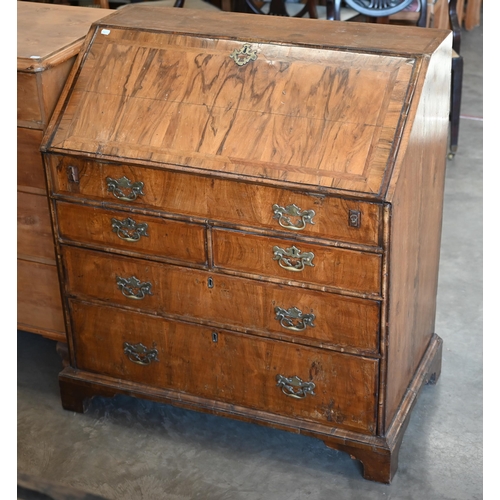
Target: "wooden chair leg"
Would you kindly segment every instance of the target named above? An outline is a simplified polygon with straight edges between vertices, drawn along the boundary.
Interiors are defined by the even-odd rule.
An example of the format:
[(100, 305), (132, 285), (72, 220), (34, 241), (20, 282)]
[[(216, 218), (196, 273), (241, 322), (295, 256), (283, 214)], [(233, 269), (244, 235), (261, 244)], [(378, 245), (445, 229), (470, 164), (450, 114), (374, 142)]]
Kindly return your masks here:
[(449, 157), (453, 158), (457, 150), (458, 145), (459, 127), (461, 102), (463, 71), (463, 57), (455, 53), (452, 62), (452, 72), (451, 93), (450, 116), (450, 138)]

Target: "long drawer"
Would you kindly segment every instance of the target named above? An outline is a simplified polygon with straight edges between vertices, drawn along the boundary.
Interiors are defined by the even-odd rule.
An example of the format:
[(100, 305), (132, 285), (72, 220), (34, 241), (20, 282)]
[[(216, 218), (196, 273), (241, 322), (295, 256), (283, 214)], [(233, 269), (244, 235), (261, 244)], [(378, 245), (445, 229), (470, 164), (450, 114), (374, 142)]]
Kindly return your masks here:
[(60, 202), (56, 205), (59, 232), (60, 236), (66, 240), (95, 245), (106, 249), (110, 247), (146, 255), (156, 255), (170, 259), (206, 265), (207, 259), (205, 227), (201, 225), (181, 222), (113, 210), (108, 210), (68, 203)]
[(40, 334), (59, 341), (66, 341), (66, 332), (63, 314), (57, 269), (55, 265), (49, 265), (32, 261), (17, 259), (17, 320), (19, 329)]
[(330, 348), (349, 349), (354, 352), (377, 353), (380, 318), (380, 302), (349, 297), (263, 282), (205, 271), (158, 263), (62, 245), (63, 262), (66, 275), (67, 293), (71, 296), (86, 300), (96, 300), (156, 314), (171, 315), (197, 321), (205, 320), (213, 324), (244, 330), (305, 343), (313, 341)]
[(322, 196), (254, 184), (193, 175), (165, 170), (104, 163), (56, 155), (47, 155), (53, 193), (80, 198), (92, 199), (109, 203), (119, 203), (130, 207), (158, 209), (169, 213), (206, 218), (228, 223), (283, 231), (291, 234), (332, 239), (350, 243), (374, 246), (380, 246), (381, 205), (329, 196)]
[(42, 141), (43, 134), (42, 130), (19, 127), (17, 129), (17, 181), (18, 189), (41, 193), (46, 193), (46, 185), (42, 157), (40, 151), (40, 145)]
[(108, 307), (95, 306), (73, 301), (71, 305), (74, 349), (77, 368), (143, 384), (179, 392), (181, 399), (183, 393), (266, 411), (278, 415), (294, 417), (367, 434), (375, 434), (378, 360), (306, 347), (299, 347), (290, 343), (257, 338), (241, 334), (169, 321), (156, 317)]
[(18, 256), (27, 259), (34, 260), (55, 265), (55, 253), (48, 201), (46, 195), (31, 194), (18, 191), (17, 196), (17, 247)]

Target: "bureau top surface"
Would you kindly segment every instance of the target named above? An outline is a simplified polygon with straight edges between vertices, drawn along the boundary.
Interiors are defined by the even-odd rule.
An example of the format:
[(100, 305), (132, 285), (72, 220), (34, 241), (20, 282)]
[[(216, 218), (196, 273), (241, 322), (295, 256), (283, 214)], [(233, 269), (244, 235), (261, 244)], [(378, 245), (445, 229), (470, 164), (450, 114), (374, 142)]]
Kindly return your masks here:
[(188, 170), (249, 180), (268, 181), (323, 190), (340, 190), (377, 196), (387, 183), (407, 120), (423, 59), (432, 54), (448, 36), (448, 31), (313, 20), (231, 13), (209, 13), (188, 9), (168, 9), (168, 15), (159, 15), (158, 8), (138, 5), (122, 9), (95, 24), (94, 37), (88, 37), (71, 86), (63, 97), (42, 150)]
[(17, 6), (17, 58), (18, 70), (29, 71), (39, 71), (50, 65), (67, 59), (77, 54), (90, 27), (93, 22), (113, 12), (111, 9), (100, 9), (62, 5), (18, 1)]

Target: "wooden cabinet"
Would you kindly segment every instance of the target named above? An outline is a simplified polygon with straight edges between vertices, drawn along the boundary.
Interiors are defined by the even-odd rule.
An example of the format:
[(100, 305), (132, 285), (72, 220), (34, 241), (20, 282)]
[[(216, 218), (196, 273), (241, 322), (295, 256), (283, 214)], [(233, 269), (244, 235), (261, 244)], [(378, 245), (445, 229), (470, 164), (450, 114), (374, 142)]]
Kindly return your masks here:
[(82, 412), (89, 398), (124, 393), (314, 436), (362, 461), (366, 478), (389, 483), (396, 471), (398, 450), (415, 401), (424, 384), (439, 377), (442, 341), (434, 331), (450, 89), (451, 32), (431, 29), (270, 17), (223, 12), (205, 14), (201, 24), (197, 12), (175, 8), (168, 17), (158, 17), (156, 8), (140, 5), (120, 10), (92, 26), (42, 143), (68, 332), (69, 364), (59, 375), (63, 407)]
[(91, 24), (113, 11), (26, 2), (17, 2), (17, 190), (18, 280), (17, 284), (18, 296), (18, 329), (40, 334), (59, 341), (66, 341), (66, 336), (56, 264), (56, 260), (40, 146), (42, 137), (69, 73)]

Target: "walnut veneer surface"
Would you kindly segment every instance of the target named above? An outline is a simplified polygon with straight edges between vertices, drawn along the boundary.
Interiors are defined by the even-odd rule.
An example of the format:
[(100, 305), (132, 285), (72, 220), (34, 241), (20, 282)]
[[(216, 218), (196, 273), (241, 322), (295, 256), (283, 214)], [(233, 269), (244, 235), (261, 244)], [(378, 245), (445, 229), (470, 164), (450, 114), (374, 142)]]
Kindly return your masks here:
[(68, 364), (59, 376), (63, 407), (82, 412), (89, 398), (124, 393), (314, 436), (362, 461), (366, 478), (389, 483), (397, 468), (397, 454), (414, 402), (425, 382), (435, 382), (440, 374), (442, 340), (434, 333), (444, 177), (447, 147), (452, 33), (440, 30), (171, 9), (169, 16), (158, 16), (156, 8), (138, 5), (117, 11), (92, 26), (42, 142), (68, 335)]
[(91, 24), (113, 11), (26, 2), (17, 2), (17, 152), (18, 280), (17, 284), (18, 296), (18, 328), (61, 341), (66, 341), (66, 335), (57, 272), (53, 239), (40, 146), (43, 134), (69, 73)]

